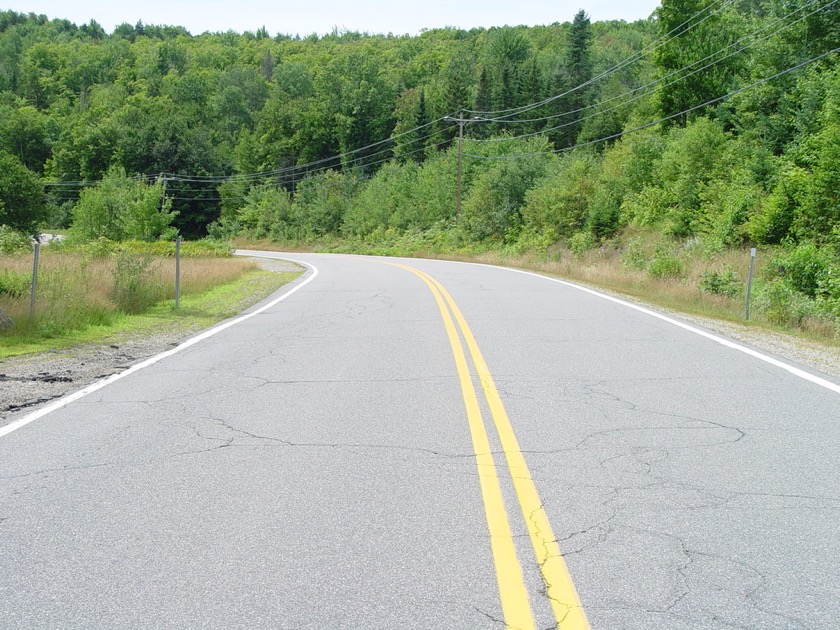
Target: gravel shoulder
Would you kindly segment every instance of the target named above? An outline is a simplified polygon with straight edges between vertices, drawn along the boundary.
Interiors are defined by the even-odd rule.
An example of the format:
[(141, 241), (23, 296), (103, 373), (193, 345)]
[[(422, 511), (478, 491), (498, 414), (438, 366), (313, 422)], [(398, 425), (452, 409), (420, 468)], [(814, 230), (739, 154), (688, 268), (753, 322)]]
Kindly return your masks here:
[[(95, 344), (90, 344), (38, 354), (0, 360), (0, 424), (5, 424), (4, 420), (84, 387), (96, 381), (126, 369), (138, 362), (167, 350), (200, 330), (196, 329), (173, 328), (140, 334), (116, 336)], [(751, 347), (796, 363), (823, 374), (836, 381), (840, 381), (840, 349), (826, 346), (781, 333), (751, 328), (731, 323), (675, 313), (668, 313), (674, 317)], [(278, 272), (300, 271), (300, 267), (286, 261), (254, 258), (262, 268)]]
[(840, 348), (823, 345), (813, 341), (778, 332), (756, 329), (727, 322), (698, 317), (672, 313), (675, 318), (705, 329), (718, 335), (786, 361), (796, 363), (811, 371), (819, 372), (833, 380), (840, 382)]

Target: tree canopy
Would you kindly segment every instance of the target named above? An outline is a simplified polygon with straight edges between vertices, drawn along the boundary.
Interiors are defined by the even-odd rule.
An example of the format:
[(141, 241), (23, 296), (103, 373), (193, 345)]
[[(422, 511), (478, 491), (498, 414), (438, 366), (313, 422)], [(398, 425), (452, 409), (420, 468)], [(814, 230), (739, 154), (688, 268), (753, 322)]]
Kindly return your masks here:
[[(417, 230), (455, 219), (452, 195), (459, 115), (464, 129), (464, 222), (458, 227), (459, 239), (508, 243), (523, 238), (564, 239), (584, 230), (601, 240), (632, 224), (650, 225), (679, 238), (703, 238), (716, 245), (837, 240), (838, 76), (836, 65), (840, 19), (830, 0), (715, 2), (711, 0), (665, 0), (650, 20), (594, 22), (583, 12), (546, 26), (427, 30), (417, 37), (336, 32), (322, 37), (269, 36), (267, 31), (192, 35), (181, 27), (121, 24), (109, 35), (95, 21), (82, 25), (9, 11), (0, 11), (0, 158), (4, 163), (2, 221), (29, 230), (49, 216), (80, 220), (93, 212), (94, 198), (117, 179), (166, 182), (166, 224), (189, 236), (253, 229), (279, 235), (367, 234), (380, 230)], [(46, 186), (47, 215), (39, 182)]]

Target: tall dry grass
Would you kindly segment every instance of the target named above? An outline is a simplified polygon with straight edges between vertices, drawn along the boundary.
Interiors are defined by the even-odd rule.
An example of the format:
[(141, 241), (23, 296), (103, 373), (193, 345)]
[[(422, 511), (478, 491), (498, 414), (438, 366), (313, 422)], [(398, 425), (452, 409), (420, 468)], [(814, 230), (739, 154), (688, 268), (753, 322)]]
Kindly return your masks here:
[[(110, 323), (115, 316), (128, 312), (140, 312), (158, 303), (175, 299), (175, 259), (128, 253), (97, 257), (42, 248), (39, 265), (34, 319), (29, 318), (33, 254), (5, 256), (0, 260), (0, 278), (7, 278), (5, 285), (25, 290), (0, 291), (0, 307), (13, 322), (13, 326), (0, 333), (9, 336), (33, 335), (41, 337), (53, 337), (93, 325)], [(200, 293), (218, 285), (235, 281), (257, 266), (252, 262), (237, 258), (183, 258), (181, 262), (180, 290), (182, 296)]]
[[(746, 292), (750, 261), (749, 250), (734, 249), (712, 252), (704, 250), (701, 243), (664, 241), (659, 234), (635, 233), (621, 240), (582, 252), (574, 252), (562, 245), (556, 245), (546, 251), (508, 252), (493, 251), (459, 258), (519, 267), (538, 271), (612, 291), (679, 311), (733, 321), (744, 321), (746, 308)], [(774, 255), (774, 251), (766, 250), (759, 253), (754, 270), (750, 320), (778, 326), (764, 312), (759, 298), (764, 281), (766, 266)], [(831, 342), (838, 338), (837, 324), (815, 317), (805, 317), (794, 328), (783, 326)], [(731, 273), (734, 279), (732, 296), (704, 291), (704, 278), (713, 273), (726, 274)]]

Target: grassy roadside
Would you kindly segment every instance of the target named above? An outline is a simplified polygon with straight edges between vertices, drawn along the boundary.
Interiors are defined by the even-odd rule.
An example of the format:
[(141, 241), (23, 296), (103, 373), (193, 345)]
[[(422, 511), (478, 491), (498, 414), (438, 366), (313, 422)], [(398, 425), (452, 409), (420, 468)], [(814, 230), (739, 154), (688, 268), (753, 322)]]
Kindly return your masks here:
[(65, 330), (59, 335), (45, 337), (24, 329), (19, 335), (13, 331), (0, 335), (0, 359), (13, 356), (38, 353), (90, 343), (117, 343), (123, 338), (163, 333), (175, 333), (185, 336), (238, 313), (261, 300), (301, 274), (292, 272), (277, 273), (258, 269), (254, 263), (238, 259), (231, 259), (237, 268), (236, 273), (217, 284), (205, 286), (198, 290), (182, 293), (179, 310), (175, 311), (173, 300), (166, 300), (157, 303), (140, 313), (131, 315), (119, 312), (110, 315), (99, 323), (94, 323), (75, 329)]

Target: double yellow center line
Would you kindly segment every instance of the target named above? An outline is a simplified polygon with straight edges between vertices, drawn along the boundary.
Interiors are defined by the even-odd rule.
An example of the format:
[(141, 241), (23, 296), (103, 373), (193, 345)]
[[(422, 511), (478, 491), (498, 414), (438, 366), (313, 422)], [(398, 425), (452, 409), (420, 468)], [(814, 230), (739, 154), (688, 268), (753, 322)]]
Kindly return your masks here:
[(587, 630), (590, 626), (552, 530), (546, 513), (491, 374), (472, 333), (454, 300), (436, 279), (422, 271), (404, 265), (394, 264), (421, 278), (432, 292), (440, 311), (451, 346), (460, 382), (476, 458), (479, 481), (485, 508), (504, 619), (508, 627), (526, 630), (535, 629), (535, 621), (504, 502), (496, 465), (459, 331), (467, 347), (478, 377), (500, 441), (509, 473), (541, 574), (547, 596), (559, 628), (563, 630)]

